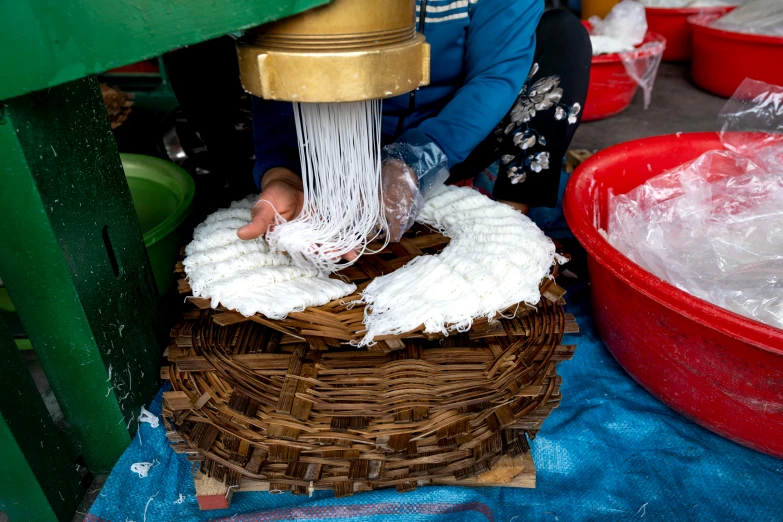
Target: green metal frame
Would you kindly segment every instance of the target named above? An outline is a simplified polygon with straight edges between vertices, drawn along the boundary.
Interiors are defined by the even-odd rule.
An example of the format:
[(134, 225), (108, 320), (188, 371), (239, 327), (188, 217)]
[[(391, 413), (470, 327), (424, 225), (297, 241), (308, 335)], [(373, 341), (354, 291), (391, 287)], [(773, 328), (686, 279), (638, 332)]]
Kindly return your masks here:
[(79, 503), (84, 491), (77, 473), (64, 444), (11, 337), (5, 322), (0, 317), (0, 380), (7, 389), (5, 394), (0, 394), (0, 511), (7, 514), (11, 522), (42, 522), (70, 520)]
[(176, 48), (196, 43), (288, 16), (328, 2), (324, 0), (182, 0), (175, 1), (147, 0), (90, 0), (53, 2), (49, 0), (0, 0), (0, 50), (0, 69), (4, 76), (0, 84), (0, 100), (10, 98), (160, 55)]
[(107, 472), (127, 445), (136, 426), (132, 419), (157, 389), (160, 346), (165, 342), (157, 302), (157, 295), (129, 191), (106, 115), (98, 84), (94, 79), (84, 79), (8, 101), (0, 128), (0, 171), (2, 175), (0, 234), (0, 274), (90, 469)]

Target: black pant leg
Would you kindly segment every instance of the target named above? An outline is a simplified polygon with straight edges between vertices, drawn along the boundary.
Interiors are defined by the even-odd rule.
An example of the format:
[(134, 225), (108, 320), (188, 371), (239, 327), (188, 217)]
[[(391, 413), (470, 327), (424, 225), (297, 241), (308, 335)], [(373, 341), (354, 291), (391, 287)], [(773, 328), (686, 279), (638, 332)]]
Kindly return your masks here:
[(494, 199), (514, 201), (534, 206), (556, 206), (563, 158), (581, 118), (581, 110), (586, 99), (592, 51), (588, 33), (577, 18), (567, 11), (551, 10), (544, 14), (536, 32), (536, 49), (532, 70), (510, 112), (499, 124), (496, 130), (475, 149), (464, 162), (451, 168), (450, 182), (472, 178), (496, 160), (501, 159), (499, 172), (493, 193)]

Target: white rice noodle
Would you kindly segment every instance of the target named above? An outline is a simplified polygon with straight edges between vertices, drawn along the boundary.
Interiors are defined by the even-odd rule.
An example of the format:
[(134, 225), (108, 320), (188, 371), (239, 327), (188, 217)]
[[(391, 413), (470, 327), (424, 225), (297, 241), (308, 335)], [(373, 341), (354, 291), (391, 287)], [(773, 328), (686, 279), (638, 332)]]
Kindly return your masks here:
[(429, 195), (418, 221), (439, 230), (452, 241), (440, 254), (418, 257), (393, 273), (375, 279), (363, 292), (363, 301), (368, 305), (364, 314), (367, 332), (360, 345), (370, 345), (376, 336), (402, 334), (424, 325), (425, 332), (444, 334), (454, 331), (467, 331), (475, 318), (483, 317), (493, 318), (501, 311), (520, 302), (534, 306), (540, 299), (539, 287), (542, 279), (548, 275), (556, 259), (555, 246), (529, 218), (504, 204), (495, 202), (472, 189), (446, 186)]
[(183, 263), (193, 296), (210, 298), (212, 307), (216, 307), (220, 304), (248, 316), (260, 313), (272, 319), (284, 319), (290, 312), (303, 310), (310, 306), (319, 306), (354, 292), (357, 287), (339, 280), (331, 279), (313, 267), (307, 268), (295, 266), (290, 256), (271, 249), (263, 238), (247, 241), (240, 240), (237, 236), (237, 230), (250, 221), (254, 198), (249, 197), (211, 215), (194, 230), (194, 239), (186, 248), (186, 256)]

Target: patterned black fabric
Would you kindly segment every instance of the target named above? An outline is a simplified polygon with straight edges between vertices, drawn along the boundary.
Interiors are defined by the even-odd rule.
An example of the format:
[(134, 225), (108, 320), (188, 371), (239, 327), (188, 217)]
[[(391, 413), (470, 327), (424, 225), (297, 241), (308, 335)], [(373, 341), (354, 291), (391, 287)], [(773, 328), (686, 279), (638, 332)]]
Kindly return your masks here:
[(568, 11), (554, 10), (544, 13), (536, 33), (536, 50), (534, 63), (514, 105), (497, 127), (462, 163), (451, 168), (450, 182), (472, 179), (491, 164), (500, 160), (499, 174), (493, 190), (493, 197), (498, 200), (512, 201), (530, 205), (552, 207), (556, 205), (561, 168), (564, 156), (579, 123), (587, 94), (592, 53), (589, 35), (579, 20)]

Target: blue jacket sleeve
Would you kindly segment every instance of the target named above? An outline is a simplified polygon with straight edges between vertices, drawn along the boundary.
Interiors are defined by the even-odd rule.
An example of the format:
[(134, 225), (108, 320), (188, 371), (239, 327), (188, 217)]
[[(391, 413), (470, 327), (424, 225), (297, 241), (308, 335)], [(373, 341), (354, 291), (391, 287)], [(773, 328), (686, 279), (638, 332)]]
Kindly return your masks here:
[[(463, 85), (438, 115), (422, 122), (417, 129), (412, 129), (399, 137), (398, 142), (405, 143), (411, 139), (418, 140), (423, 134), (437, 145), (446, 156), (450, 167), (464, 161), (476, 146), (490, 134), (512, 106), (531, 68), (535, 49), (535, 31), (544, 9), (543, 0), (479, 0), (472, 8), (471, 20), (468, 27), (465, 60), (465, 80)], [(429, 176), (427, 172), (417, 172), (421, 180)]]
[(253, 133), (255, 156), (253, 174), (256, 185), (259, 189), (262, 177), (270, 169), (276, 167), (286, 167), (301, 176), (301, 171), (292, 104), (288, 102), (271, 101), (253, 97), (252, 101), (253, 123)]

